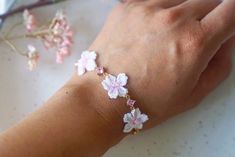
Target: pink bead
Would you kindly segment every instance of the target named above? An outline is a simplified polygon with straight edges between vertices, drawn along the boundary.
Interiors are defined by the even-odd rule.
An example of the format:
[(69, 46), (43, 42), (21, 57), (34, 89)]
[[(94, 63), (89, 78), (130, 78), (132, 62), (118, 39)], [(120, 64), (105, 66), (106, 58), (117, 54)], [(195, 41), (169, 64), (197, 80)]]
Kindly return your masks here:
[(104, 72), (104, 68), (102, 67), (98, 67), (96, 68), (96, 72), (98, 75), (102, 75)]
[(136, 100), (128, 99), (127, 101), (127, 105), (132, 107), (132, 105), (133, 107), (136, 102)]

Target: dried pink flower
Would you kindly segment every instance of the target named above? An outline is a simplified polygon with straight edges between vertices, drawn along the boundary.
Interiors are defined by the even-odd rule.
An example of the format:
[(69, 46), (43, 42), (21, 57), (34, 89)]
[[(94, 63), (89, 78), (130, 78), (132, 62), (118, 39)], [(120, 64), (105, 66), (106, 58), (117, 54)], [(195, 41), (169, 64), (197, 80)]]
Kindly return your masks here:
[(23, 13), (24, 24), (25, 24), (27, 31), (31, 32), (32, 31), (37, 27), (37, 21), (34, 15), (31, 13), (26, 9)]
[(31, 45), (28, 45), (28, 49), (27, 56), (29, 60), (28, 61), (28, 67), (30, 71), (34, 70), (37, 66), (39, 57), (39, 55), (35, 47)]
[(64, 56), (58, 53), (56, 55), (56, 62), (59, 63), (63, 63), (64, 61)]
[(58, 11), (53, 19), (52, 24), (50, 27), (51, 32), (47, 34), (42, 37), (43, 38), (44, 46), (47, 48), (45, 49), (55, 48), (57, 53), (57, 60), (56, 58), (57, 63), (62, 63), (65, 57), (69, 55), (71, 51), (72, 50), (70, 50), (73, 43), (73, 33), (69, 24), (66, 16), (62, 11)]

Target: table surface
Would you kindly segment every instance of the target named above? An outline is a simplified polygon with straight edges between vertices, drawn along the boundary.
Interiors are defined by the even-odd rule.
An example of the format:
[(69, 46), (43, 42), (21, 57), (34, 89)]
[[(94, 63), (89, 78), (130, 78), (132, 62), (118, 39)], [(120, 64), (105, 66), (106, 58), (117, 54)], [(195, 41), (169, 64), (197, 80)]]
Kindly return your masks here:
[[(76, 34), (75, 39), (75, 44), (73, 48), (73, 54), (61, 65), (55, 64), (55, 54), (52, 52), (45, 52), (40, 43), (22, 40), (14, 41), (16, 45), (23, 49), (27, 43), (32, 43), (38, 45), (40, 52), (44, 53), (41, 58), (40, 64), (37, 70), (33, 72), (28, 72), (26, 59), (13, 52), (4, 44), (0, 44), (0, 132), (11, 126), (36, 109), (54, 93), (70, 76), (74, 69), (73, 66), (74, 61), (79, 57), (81, 51), (87, 48), (95, 38), (109, 12), (117, 2), (114, 0), (81, 0), (79, 1), (71, 0), (63, 3), (34, 10), (34, 13), (38, 16), (40, 21), (45, 21), (50, 19), (59, 8), (64, 9), (67, 13), (74, 28)], [(118, 157), (122, 156), (129, 157), (146, 157), (150, 156), (159, 157), (200, 157), (235, 157), (235, 124), (234, 120), (235, 116), (235, 82), (235, 71), (233, 71), (230, 77), (215, 91), (201, 103), (201, 105), (190, 111), (176, 117), (151, 130), (143, 132), (135, 136), (128, 137), (107, 152), (104, 157)], [(21, 20), (21, 15), (17, 15), (8, 19), (2, 31), (6, 31), (9, 26)], [(23, 0), (19, 3), (29, 2), (29, 0)], [(21, 31), (24, 29), (20, 27), (17, 31)]]

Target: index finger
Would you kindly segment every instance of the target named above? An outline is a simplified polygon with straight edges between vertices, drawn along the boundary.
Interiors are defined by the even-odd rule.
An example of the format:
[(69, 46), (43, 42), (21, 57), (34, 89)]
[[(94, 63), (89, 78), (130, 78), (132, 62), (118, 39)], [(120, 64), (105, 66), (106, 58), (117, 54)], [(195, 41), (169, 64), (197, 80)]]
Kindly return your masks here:
[(201, 25), (203, 29), (204, 29), (209, 36), (217, 41), (221, 44), (222, 43), (229, 38), (235, 33), (235, 0), (224, 0), (224, 1), (208, 14), (201, 20)]

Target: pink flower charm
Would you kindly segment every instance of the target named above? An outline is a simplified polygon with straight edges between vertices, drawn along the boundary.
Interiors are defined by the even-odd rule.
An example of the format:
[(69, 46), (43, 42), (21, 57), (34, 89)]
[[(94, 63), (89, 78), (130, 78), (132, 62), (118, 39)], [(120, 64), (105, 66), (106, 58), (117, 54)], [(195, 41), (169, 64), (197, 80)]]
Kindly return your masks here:
[(141, 114), (140, 110), (138, 109), (140, 108), (135, 108), (137, 109), (133, 109), (130, 113), (125, 114), (123, 118), (124, 123), (126, 123), (124, 128), (123, 131), (124, 133), (128, 133), (132, 131), (133, 129), (138, 130), (142, 129), (143, 127), (143, 123), (145, 123), (149, 119), (147, 115), (145, 114)]
[(37, 66), (39, 57), (38, 52), (37, 52), (35, 47), (31, 45), (28, 45), (28, 51), (27, 56), (29, 60), (28, 61), (28, 66), (30, 71), (34, 70)]
[(37, 27), (37, 22), (35, 16), (32, 14), (26, 9), (23, 13), (24, 24), (25, 24), (27, 31), (31, 32), (33, 30)]
[(87, 71), (92, 71), (96, 69), (97, 65), (95, 61), (97, 56), (97, 54), (93, 51), (84, 51), (83, 53), (82, 51), (81, 58), (77, 61), (79, 62), (75, 63), (75, 66), (77, 66), (78, 75), (82, 75)]
[(104, 78), (106, 79), (102, 81), (102, 86), (103, 84), (104, 89), (108, 91), (108, 94), (111, 99), (115, 99), (119, 96), (120, 97), (125, 97), (128, 92), (128, 90), (124, 87), (127, 83), (128, 77), (127, 78), (126, 74), (122, 73), (118, 75), (117, 78), (114, 76), (109, 74), (109, 75)]

